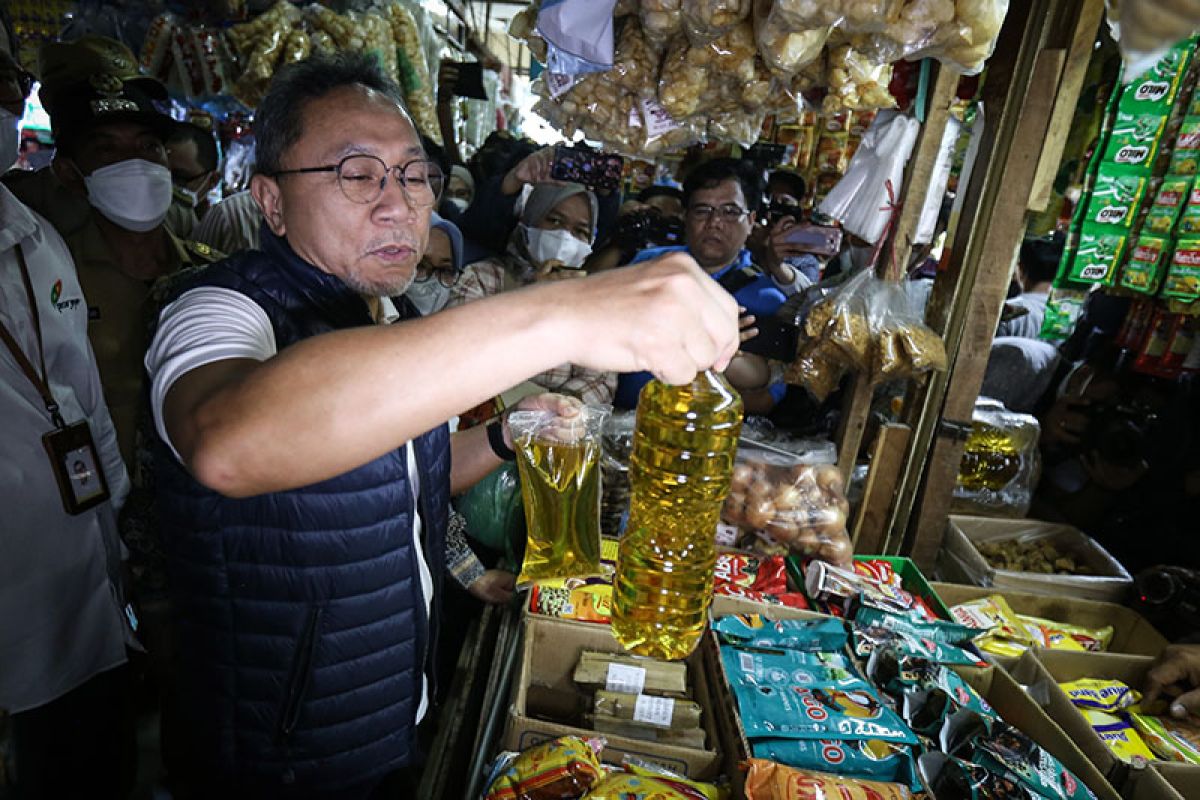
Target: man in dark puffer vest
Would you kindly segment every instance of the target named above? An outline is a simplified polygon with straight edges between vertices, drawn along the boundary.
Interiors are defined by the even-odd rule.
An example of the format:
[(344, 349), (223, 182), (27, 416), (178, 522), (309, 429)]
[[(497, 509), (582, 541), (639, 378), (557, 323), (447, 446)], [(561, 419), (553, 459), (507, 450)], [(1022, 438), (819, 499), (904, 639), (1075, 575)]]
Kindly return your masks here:
[[(675, 255), (635, 269), (516, 292), (403, 323), (390, 300), (408, 287), (425, 247), (443, 176), (426, 157), (398, 94), (367, 55), (314, 57), (280, 72), (255, 116), (259, 168), (250, 188), (265, 219), (261, 248), (218, 263), (192, 280), (163, 311), (146, 361), (162, 464), (160, 502), (174, 608), (177, 667), (174, 710), (187, 741), (173, 743), (182, 779), (197, 797), (366, 797), (390, 774), (419, 762), (414, 733), (433, 697), (429, 680), (448, 501), (512, 456), (512, 440), (503, 419), (448, 437), (444, 420), (550, 367), (570, 361), (603, 370), (647, 369), (673, 382), (688, 382), (698, 370), (726, 364), (738, 346), (736, 306), (688, 257)], [(522, 404), (565, 416), (577, 413), (576, 402), (546, 394)]]

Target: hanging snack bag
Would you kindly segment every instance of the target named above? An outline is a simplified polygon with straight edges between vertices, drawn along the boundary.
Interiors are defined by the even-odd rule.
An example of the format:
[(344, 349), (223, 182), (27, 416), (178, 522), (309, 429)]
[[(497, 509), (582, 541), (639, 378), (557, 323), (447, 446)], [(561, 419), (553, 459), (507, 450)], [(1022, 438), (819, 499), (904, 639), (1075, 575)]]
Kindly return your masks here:
[(1182, 213), (1179, 217), (1177, 231), (1180, 237), (1200, 235), (1200, 187), (1194, 187), (1187, 195), (1187, 200), (1183, 207)]
[(1169, 173), (1174, 175), (1189, 176), (1196, 176), (1200, 162), (1200, 116), (1189, 116), (1184, 121), (1177, 136), (1169, 167)]
[(1143, 234), (1137, 240), (1122, 270), (1118, 285), (1141, 293), (1152, 294), (1156, 292), (1162, 280), (1166, 256), (1170, 249), (1170, 240), (1162, 237)]
[(1200, 298), (1200, 238), (1179, 239), (1169, 262), (1162, 292), (1164, 296), (1177, 298), (1186, 301), (1190, 301)]
[[(1087, 283), (1105, 283), (1113, 276), (1127, 245), (1128, 234), (1124, 227), (1117, 225), (1098, 225), (1086, 222), (1081, 232), (1078, 248), (1072, 263), (1070, 279), (1076, 281)], [(1120, 214), (1128, 214), (1131, 220), (1133, 213), (1127, 205), (1120, 207)]]
[(608, 408), (583, 407), (575, 416), (566, 417), (545, 411), (518, 411), (509, 415), (509, 426), (515, 442), (527, 525), (527, 541), (518, 585), (526, 585), (533, 580), (590, 576), (600, 574), (600, 468), (601, 433)]
[(1126, 167), (1147, 168), (1154, 163), (1166, 123), (1166, 117), (1159, 113), (1133, 114), (1118, 112), (1111, 131), (1102, 161)]
[(748, 545), (765, 554), (774, 554), (780, 547), (786, 553), (813, 557), (847, 567), (852, 561), (853, 552), (846, 528), (849, 505), (844, 494), (844, 479), (836, 466), (828, 463), (809, 463), (812, 459), (804, 455), (764, 449), (745, 442), (739, 448), (730, 491), (722, 510), (722, 522), (740, 530), (743, 547)]
[(748, 800), (908, 800), (913, 796), (908, 788), (902, 784), (850, 779), (827, 773), (796, 769), (758, 758), (748, 759), (749, 768), (745, 784), (745, 795)]
[[(1141, 200), (1147, 188), (1147, 178), (1135, 172), (1114, 170), (1110, 173), (1102, 172), (1097, 176), (1084, 219), (1086, 224), (1090, 224), (1127, 229), (1131, 227)], [(1082, 240), (1079, 249), (1084, 249)]]
[(911, 377), (932, 370), (944, 371), (948, 366), (943, 340), (924, 324), (919, 310), (912, 308), (902, 283), (880, 280), (868, 303), (874, 340), (873, 373), (885, 381)]
[(1174, 229), (1181, 212), (1190, 201), (1192, 178), (1186, 175), (1168, 175), (1162, 181), (1143, 225), (1143, 235), (1150, 234), (1167, 237)]
[(1190, 56), (1191, 40), (1185, 40), (1169, 50), (1150, 68), (1124, 87), (1119, 100), (1118, 111), (1128, 113), (1158, 113), (1164, 116), (1169, 114), (1181, 84)]

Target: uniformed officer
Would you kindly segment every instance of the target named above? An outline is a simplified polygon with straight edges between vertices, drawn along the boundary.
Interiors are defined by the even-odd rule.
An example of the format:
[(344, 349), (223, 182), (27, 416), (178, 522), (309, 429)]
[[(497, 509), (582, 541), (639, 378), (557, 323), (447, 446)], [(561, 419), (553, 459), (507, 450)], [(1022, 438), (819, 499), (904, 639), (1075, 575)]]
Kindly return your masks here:
[(191, 115), (187, 121), (176, 123), (166, 142), (168, 161), (174, 185), (172, 203), (181, 218), (187, 220), (187, 229), (172, 227), (173, 233), (193, 239), (195, 227), (209, 209), (208, 195), (220, 182), (220, 151), (212, 129), (212, 117), (202, 113)]

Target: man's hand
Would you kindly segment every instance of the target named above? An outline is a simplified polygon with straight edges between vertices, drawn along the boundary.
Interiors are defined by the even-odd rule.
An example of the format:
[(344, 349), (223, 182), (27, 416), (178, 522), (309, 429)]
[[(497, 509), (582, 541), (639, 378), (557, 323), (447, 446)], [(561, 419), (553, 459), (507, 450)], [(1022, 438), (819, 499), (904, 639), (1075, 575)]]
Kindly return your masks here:
[(764, 265), (776, 280), (784, 284), (789, 284), (796, 280), (794, 269), (785, 263), (787, 259), (798, 256), (803, 255), (806, 251), (794, 244), (787, 241), (787, 232), (798, 224), (796, 219), (790, 216), (784, 216), (775, 222), (769, 229)]
[(1147, 673), (1142, 704), (1146, 706), (1165, 695), (1174, 698), (1170, 703), (1170, 714), (1176, 718), (1185, 719), (1191, 714), (1200, 716), (1200, 645), (1171, 645), (1165, 649)]
[(740, 391), (762, 390), (770, 384), (770, 368), (765, 358), (754, 354), (739, 352), (731, 361), (724, 374), (726, 378), (732, 386)]
[(743, 343), (756, 337), (760, 330), (754, 326), (756, 322), (756, 316), (746, 313), (745, 307), (739, 307), (739, 324), (740, 342)]
[(455, 95), (455, 89), (459, 76), (459, 69), (456, 62), (444, 60), (440, 64), (437, 79), (437, 99), (439, 103), (446, 103), (452, 101)]
[(554, 157), (554, 150), (551, 146), (537, 151), (516, 164), (505, 176), (501, 185), (501, 192), (506, 195), (516, 195), (524, 185), (535, 185), (539, 183), (550, 181)]
[(673, 252), (654, 260), (592, 276), (584, 280), (560, 282), (537, 290), (556, 294), (545, 302), (547, 309), (557, 309), (571, 334), (567, 347), (567, 361), (601, 371), (629, 372), (648, 371), (668, 384), (688, 384), (699, 371), (713, 368), (723, 371), (739, 347), (738, 303), (685, 252)]
[[(575, 418), (585, 406), (578, 398), (555, 393), (544, 393), (523, 398), (511, 411), (542, 411), (551, 413), (560, 418)], [(514, 442), (508, 422), (508, 412), (502, 419), (502, 428), (505, 444), (511, 449), (515, 450)]]
[(515, 588), (515, 575), (507, 571), (495, 569), (486, 571), (468, 587), (469, 594), (484, 602), (495, 605), (505, 604), (511, 601)]

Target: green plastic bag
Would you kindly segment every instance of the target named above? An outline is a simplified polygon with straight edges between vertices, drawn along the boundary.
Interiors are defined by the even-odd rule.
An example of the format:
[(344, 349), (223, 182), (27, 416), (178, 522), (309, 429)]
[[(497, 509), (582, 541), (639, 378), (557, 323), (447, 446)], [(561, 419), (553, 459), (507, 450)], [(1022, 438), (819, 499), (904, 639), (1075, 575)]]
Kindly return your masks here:
[(467, 522), (467, 532), (469, 536), (490, 549), (503, 554), (508, 565), (515, 568), (521, 564), (526, 530), (518, 470), (515, 463), (506, 463), (487, 475), (474, 486), (456, 499), (455, 505)]

